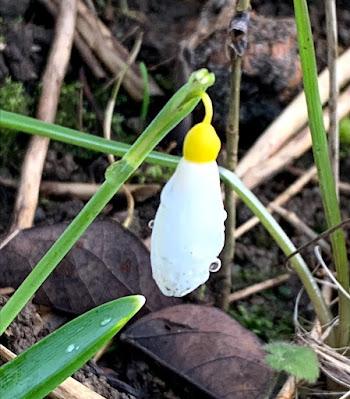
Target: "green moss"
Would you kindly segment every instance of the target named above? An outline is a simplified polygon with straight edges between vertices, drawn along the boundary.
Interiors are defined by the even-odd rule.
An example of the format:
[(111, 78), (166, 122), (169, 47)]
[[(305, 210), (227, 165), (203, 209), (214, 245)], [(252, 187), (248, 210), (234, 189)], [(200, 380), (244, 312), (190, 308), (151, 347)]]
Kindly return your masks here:
[[(27, 93), (22, 83), (12, 81), (11, 78), (6, 78), (2, 84), (0, 90), (0, 109), (25, 115), (30, 115), (32, 110), (33, 102), (32, 98)], [(0, 150), (1, 163), (4, 164), (9, 158), (16, 157), (17, 159), (19, 149), (18, 144), (16, 141), (16, 135), (14, 132), (7, 129), (0, 128), (1, 141)]]
[[(75, 82), (64, 84), (61, 89), (60, 98), (56, 118), (56, 123), (63, 126), (87, 132), (93, 134), (99, 132), (102, 137), (102, 129), (95, 113), (90, 110), (89, 104), (85, 101), (81, 104), (81, 84), (75, 80)], [(112, 124), (111, 128), (113, 133), (113, 139), (125, 142), (130, 142), (130, 136), (125, 133), (122, 126), (124, 119), (123, 115), (115, 112), (112, 119)], [(96, 157), (96, 153), (88, 150), (55, 142), (55, 148), (63, 152), (68, 151), (80, 159), (90, 160)], [(95, 98), (97, 103), (101, 104), (101, 110), (107, 105), (108, 98), (105, 93), (101, 94), (96, 89)]]
[(265, 341), (277, 340), (290, 338), (293, 334), (294, 330), (292, 319), (292, 313), (290, 308), (287, 304), (291, 299), (291, 293), (287, 286), (282, 286), (277, 289), (265, 291), (264, 294), (254, 298), (256, 302), (241, 302), (229, 311), (232, 316), (244, 326), (248, 329), (252, 331)]
[(136, 172), (134, 176), (137, 180), (137, 182), (141, 184), (150, 183), (154, 183), (165, 184), (169, 180), (173, 173), (172, 169), (164, 167), (157, 165), (145, 165)]

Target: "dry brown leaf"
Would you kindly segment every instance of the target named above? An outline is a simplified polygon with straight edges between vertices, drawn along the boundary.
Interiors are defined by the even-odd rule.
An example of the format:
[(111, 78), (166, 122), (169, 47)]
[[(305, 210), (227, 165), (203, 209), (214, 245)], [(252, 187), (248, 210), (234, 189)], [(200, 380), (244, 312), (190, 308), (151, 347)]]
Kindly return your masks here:
[(163, 366), (175, 373), (192, 384), (197, 390), (201, 391), (201, 398), (206, 397), (225, 399), (264, 399), (273, 384), (273, 371), (264, 363), (264, 353), (257, 337), (223, 312), (212, 307), (185, 304), (164, 309), (146, 316), (130, 326), (122, 336), (123, 340), (140, 349)]
[[(145, 308), (149, 311), (154, 311), (178, 303), (179, 300), (163, 296), (156, 285), (151, 275), (149, 252), (138, 238), (115, 221), (109, 220), (101, 220), (92, 224), (87, 231), (39, 290), (35, 298), (36, 302), (75, 314), (79, 314), (91, 308), (113, 299), (132, 294), (142, 294), (148, 299)], [(17, 287), (24, 279), (36, 264), (66, 227), (65, 222), (51, 226), (38, 227), (22, 231), (0, 251), (0, 286), (10, 286)]]

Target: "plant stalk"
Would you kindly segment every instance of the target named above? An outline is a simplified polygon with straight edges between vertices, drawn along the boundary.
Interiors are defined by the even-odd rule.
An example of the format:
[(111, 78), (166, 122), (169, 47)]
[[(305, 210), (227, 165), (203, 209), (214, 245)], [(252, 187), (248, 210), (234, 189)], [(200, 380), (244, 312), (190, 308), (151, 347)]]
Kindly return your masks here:
[[(226, 129), (226, 154), (225, 167), (233, 173), (236, 169), (238, 158), (239, 128), (240, 112), (240, 97), (242, 66), (242, 60), (247, 44), (247, 33), (249, 17), (245, 19), (245, 23), (243, 24), (242, 13), (247, 14), (250, 8), (250, 0), (238, 0), (236, 7), (236, 13), (230, 24), (229, 31), (231, 38), (230, 48), (231, 56), (230, 91), (229, 102), (229, 106)], [(232, 283), (231, 276), (232, 263), (234, 258), (235, 248), (235, 240), (234, 233), (236, 226), (236, 197), (231, 188), (225, 185), (225, 199), (224, 203), (227, 214), (227, 218), (225, 222), (225, 243), (221, 254), (222, 264), (221, 269), (212, 277), (215, 305), (226, 311), (229, 306), (229, 298)], [(239, 18), (239, 23), (236, 22)]]
[[(213, 277), (213, 282), (215, 285), (215, 301), (217, 306), (226, 311), (229, 306), (229, 296), (231, 289), (231, 270), (235, 249), (235, 240), (234, 233), (236, 226), (236, 196), (233, 190), (227, 184), (225, 187), (225, 199), (224, 203), (227, 214), (227, 218), (225, 222), (225, 244), (221, 255), (222, 261), (222, 267)], [(242, 60), (240, 56), (233, 55), (231, 63), (231, 86), (229, 110), (226, 131), (226, 159), (225, 166), (229, 171), (234, 171), (236, 167), (238, 158), (239, 126), (241, 67)]]
[[(120, 156), (126, 154), (130, 146), (126, 144), (108, 140), (88, 134), (40, 121), (27, 117), (4, 111), (0, 111), (0, 126), (17, 131), (44, 136), (55, 140), (89, 149), (98, 152)], [(259, 200), (255, 196), (240, 180), (235, 174), (220, 167), (220, 175), (225, 184), (228, 184), (259, 219), (275, 240), (286, 256), (290, 255), (296, 248), (272, 216)], [(291, 259), (291, 263), (294, 269), (303, 283), (317, 315), (322, 325), (326, 325), (331, 322), (332, 316), (311, 273), (300, 255), (297, 255)], [(151, 152), (146, 158), (147, 162), (167, 167), (175, 168), (180, 158), (172, 155), (154, 152)], [(329, 339), (329, 344), (334, 345), (334, 338), (332, 334)]]
[[(300, 57), (302, 66), (304, 86), (305, 93), (309, 117), (309, 124), (312, 137), (313, 152), (318, 174), (323, 205), (328, 229), (341, 223), (341, 216), (329, 154), (326, 133), (323, 121), (322, 107), (320, 97), (317, 80), (317, 74), (316, 59), (311, 27), (307, 4), (306, 0), (294, 0), (294, 5), (297, 29)], [(342, 229), (337, 229), (331, 236), (332, 251), (338, 280), (345, 290), (349, 293), (349, 272), (344, 233)], [(339, 293), (339, 326), (337, 332), (337, 346), (342, 347), (347, 346), (349, 342), (350, 320), (350, 303), (342, 293)]]
[[(153, 121), (143, 133), (127, 151), (121, 160), (112, 164), (106, 171), (106, 180), (99, 189), (44, 256), (0, 311), (0, 336), (10, 324), (73, 246), (122, 185), (140, 165), (151, 150), (159, 143), (161, 139), (185, 117), (191, 112), (201, 99), (201, 95), (208, 87), (214, 83), (214, 75), (209, 73), (205, 70), (201, 70), (194, 73), (189, 80), (168, 102)], [(3, 110), (0, 114), (0, 126), (3, 121)]]

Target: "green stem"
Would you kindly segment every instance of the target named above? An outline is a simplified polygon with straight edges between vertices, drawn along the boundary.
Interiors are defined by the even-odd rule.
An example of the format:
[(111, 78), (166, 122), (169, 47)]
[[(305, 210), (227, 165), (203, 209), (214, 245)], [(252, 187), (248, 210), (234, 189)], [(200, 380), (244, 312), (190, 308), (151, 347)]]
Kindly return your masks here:
[[(0, 126), (14, 130), (39, 135), (99, 152), (121, 156), (127, 152), (130, 146), (125, 144), (107, 140), (88, 134), (50, 124), (27, 117), (3, 111), (0, 111)], [(233, 189), (242, 200), (261, 221), (283, 251), (287, 256), (296, 250), (295, 247), (288, 237), (268, 211), (254, 195), (250, 190), (246, 188), (236, 175), (222, 168), (221, 167), (220, 172), (222, 180)], [(317, 315), (322, 324), (326, 325), (333, 319), (324, 301), (317, 285), (301, 256), (297, 255), (291, 259), (292, 265), (305, 287), (307, 293), (315, 309)], [(175, 168), (180, 158), (166, 154), (152, 152), (146, 157), (146, 161), (150, 163), (162, 166)], [(331, 336), (329, 343), (333, 343)]]
[[(262, 203), (259, 200), (243, 183), (234, 173), (223, 168), (220, 168), (220, 174), (223, 181), (236, 192), (239, 197), (259, 219), (260, 221), (270, 234), (283, 252), (287, 256), (295, 251), (295, 247), (291, 240)], [(315, 309), (315, 311), (322, 325), (326, 325), (331, 322), (332, 317), (320, 291), (318, 286), (306, 264), (299, 253), (290, 259), (290, 264), (301, 280), (308, 295)], [(334, 337), (330, 337), (330, 344)]]
[[(206, 71), (202, 70), (193, 74), (188, 83), (181, 88), (169, 101), (149, 126), (133, 145), (126, 150), (123, 158), (109, 167), (106, 172), (106, 180), (95, 194), (44, 256), (0, 311), (0, 335), (6, 330), (9, 325), (73, 246), (122, 185), (140, 165), (148, 154), (170, 130), (192, 111), (200, 100), (202, 94), (214, 81), (214, 76)], [(0, 112), (0, 127), (4, 121), (4, 111)]]
[[(323, 115), (318, 86), (316, 60), (310, 21), (307, 4), (306, 0), (294, 0), (294, 4), (300, 55), (303, 73), (304, 87), (308, 110), (310, 130), (312, 137), (314, 158), (317, 167), (321, 194), (328, 228), (338, 225), (341, 221), (341, 216), (329, 154), (326, 133), (323, 121)], [(345, 290), (349, 292), (349, 273), (344, 231), (338, 228), (331, 236), (332, 251), (338, 280)], [(341, 293), (339, 293), (339, 324), (337, 340), (337, 345), (341, 347), (347, 346), (349, 342), (350, 320), (350, 303), (346, 297)]]
[[(72, 129), (40, 121), (36, 119), (2, 110), (0, 110), (0, 126), (7, 129), (45, 137), (68, 144), (84, 148), (94, 151), (106, 154), (112, 154), (119, 157), (124, 155), (131, 146), (124, 143), (105, 139), (91, 134), (85, 133)], [(176, 167), (178, 161), (176, 157), (153, 151), (146, 156), (146, 161), (156, 165)]]
[[(0, 312), (0, 335), (3, 334), (9, 325), (51, 273), (55, 267), (64, 257), (76, 242), (76, 238), (80, 237), (91, 223), (102, 210), (106, 204), (120, 187), (120, 181), (115, 188), (115, 183), (110, 180), (106, 180), (98, 191), (89, 201), (56, 242), (39, 262), (30, 274), (24, 281)], [(126, 170), (124, 170), (122, 175), (126, 176)]]

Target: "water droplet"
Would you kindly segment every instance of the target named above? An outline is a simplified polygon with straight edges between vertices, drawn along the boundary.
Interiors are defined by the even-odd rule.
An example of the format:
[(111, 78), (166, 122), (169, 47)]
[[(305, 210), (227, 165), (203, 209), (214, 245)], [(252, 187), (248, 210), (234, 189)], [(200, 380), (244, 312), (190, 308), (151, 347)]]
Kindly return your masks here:
[(153, 229), (154, 224), (154, 220), (150, 220), (148, 224), (148, 227), (151, 229)]
[(66, 348), (66, 352), (69, 353), (70, 353), (76, 348), (74, 344), (71, 344)]
[(104, 326), (111, 322), (112, 318), (106, 318), (108, 319), (103, 319), (105, 320), (101, 321), (100, 325), (103, 326)]
[(213, 261), (209, 267), (209, 271), (212, 272), (217, 272), (221, 267), (221, 260), (217, 258), (214, 262)]

